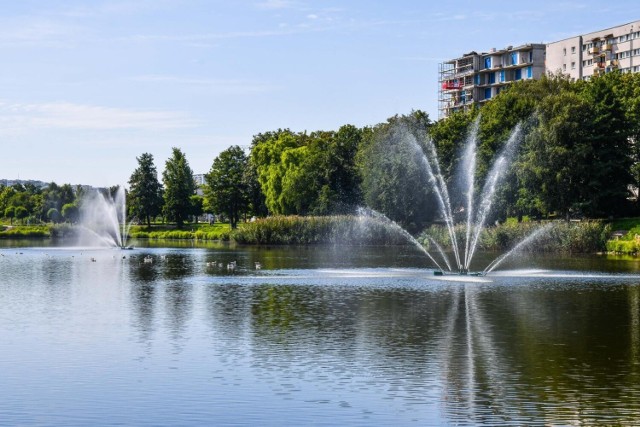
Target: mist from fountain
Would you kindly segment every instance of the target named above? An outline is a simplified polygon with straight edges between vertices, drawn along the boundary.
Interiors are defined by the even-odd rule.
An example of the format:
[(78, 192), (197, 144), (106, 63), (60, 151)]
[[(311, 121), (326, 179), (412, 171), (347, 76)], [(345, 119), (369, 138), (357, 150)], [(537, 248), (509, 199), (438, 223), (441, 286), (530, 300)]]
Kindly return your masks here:
[(84, 233), (83, 240), (89, 239), (89, 244), (99, 246), (106, 246), (116, 248), (127, 248), (127, 242), (131, 225), (126, 223), (126, 198), (124, 189), (121, 185), (112, 196), (105, 194), (100, 191), (94, 191), (83, 197), (80, 209), (80, 226)]

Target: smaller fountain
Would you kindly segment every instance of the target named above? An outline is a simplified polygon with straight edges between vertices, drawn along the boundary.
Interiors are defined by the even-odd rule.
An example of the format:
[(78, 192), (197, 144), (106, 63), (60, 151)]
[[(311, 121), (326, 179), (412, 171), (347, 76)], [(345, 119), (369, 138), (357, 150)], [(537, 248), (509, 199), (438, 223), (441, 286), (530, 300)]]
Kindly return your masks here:
[(127, 224), (126, 219), (126, 200), (124, 188), (120, 185), (114, 194), (106, 194), (101, 191), (95, 191), (85, 196), (81, 202), (80, 213), (80, 225), (83, 232), (82, 241), (88, 241), (93, 246), (105, 246), (127, 250), (134, 248), (127, 245), (131, 223)]

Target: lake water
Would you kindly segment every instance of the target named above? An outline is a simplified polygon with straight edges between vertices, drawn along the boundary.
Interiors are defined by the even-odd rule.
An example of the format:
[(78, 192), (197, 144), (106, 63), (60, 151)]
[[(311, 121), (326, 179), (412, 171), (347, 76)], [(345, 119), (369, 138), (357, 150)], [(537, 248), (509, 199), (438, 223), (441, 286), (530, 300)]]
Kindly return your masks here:
[[(172, 425), (547, 425), (640, 424), (640, 264), (635, 258), (518, 256), (495, 274), (482, 278), (434, 277), (428, 262), (411, 248), (311, 247), (266, 248), (218, 246), (150, 247), (127, 251), (50, 247), (17, 247), (11, 242), (0, 243), (0, 425)], [(233, 259), (238, 263), (234, 272), (225, 267)], [(492, 255), (484, 254), (479, 261), (486, 264)]]

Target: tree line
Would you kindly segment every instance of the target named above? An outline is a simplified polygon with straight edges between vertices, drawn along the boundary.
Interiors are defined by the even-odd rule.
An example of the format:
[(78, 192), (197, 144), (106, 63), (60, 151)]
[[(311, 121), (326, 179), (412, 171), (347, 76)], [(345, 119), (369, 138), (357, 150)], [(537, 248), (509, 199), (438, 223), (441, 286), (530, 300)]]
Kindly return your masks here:
[[(392, 117), (374, 126), (357, 127), (347, 124), (334, 131), (295, 132), (288, 129), (269, 131), (255, 135), (247, 152), (238, 146), (231, 146), (216, 156), (205, 178), (202, 197), (197, 195), (192, 171), (183, 152), (176, 147), (166, 162), (160, 183), (152, 154), (144, 153), (138, 158), (138, 166), (130, 177), (127, 198), (129, 215), (149, 224), (159, 215), (179, 225), (205, 212), (223, 216), (234, 228), (242, 219), (272, 215), (320, 215), (352, 213), (361, 205), (381, 212), (415, 233), (439, 219), (437, 204), (415, 148), (426, 149), (425, 139), (432, 139), (438, 153), (442, 172), (450, 188), (454, 188), (465, 142), (475, 124), (478, 136), (477, 183), (479, 188), (489, 168), (516, 125), (522, 126), (522, 136), (517, 152), (494, 204), (492, 221), (525, 217), (598, 218), (639, 214), (640, 208), (637, 193), (640, 181), (640, 75), (614, 72), (586, 81), (570, 81), (567, 77), (549, 75), (538, 80), (520, 81), (509, 86), (481, 108), (456, 113), (435, 123), (422, 110)], [(43, 190), (26, 186), (0, 187), (0, 213), (7, 218), (32, 218), (42, 221), (73, 220), (83, 188), (51, 184)], [(454, 211), (464, 206), (463, 191), (451, 191)]]

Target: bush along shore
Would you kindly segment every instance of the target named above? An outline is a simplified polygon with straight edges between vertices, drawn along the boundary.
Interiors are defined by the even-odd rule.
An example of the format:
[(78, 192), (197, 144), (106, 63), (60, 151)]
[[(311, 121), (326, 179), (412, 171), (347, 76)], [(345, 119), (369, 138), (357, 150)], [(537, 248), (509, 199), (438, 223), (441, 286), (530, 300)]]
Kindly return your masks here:
[[(378, 218), (342, 215), (332, 216), (275, 216), (239, 224), (238, 228), (233, 230), (226, 224), (198, 224), (179, 229), (162, 226), (150, 227), (134, 226), (130, 231), (131, 237), (136, 239), (169, 240), (175, 239), (209, 241), (230, 241), (242, 244), (284, 245), (289, 244), (338, 244), (361, 245), (410, 245), (406, 234), (398, 227)], [(512, 248), (540, 227), (545, 227), (545, 231), (529, 244), (522, 247), (521, 251), (538, 252), (590, 253), (604, 252), (629, 253), (640, 253), (640, 226), (633, 227), (624, 235), (612, 239), (612, 227), (617, 226), (604, 221), (567, 222), (562, 221), (546, 222), (518, 222), (512, 221), (483, 229), (478, 241), (478, 250), (504, 251)], [(35, 226), (0, 226), (0, 238), (10, 239), (31, 238), (71, 238), (78, 234), (78, 228), (68, 224)], [(450, 240), (446, 226), (434, 225), (420, 233), (416, 240), (430, 251), (434, 251), (433, 240), (446, 250), (450, 248)], [(459, 243), (465, 241), (465, 226), (459, 225), (454, 228)]]

